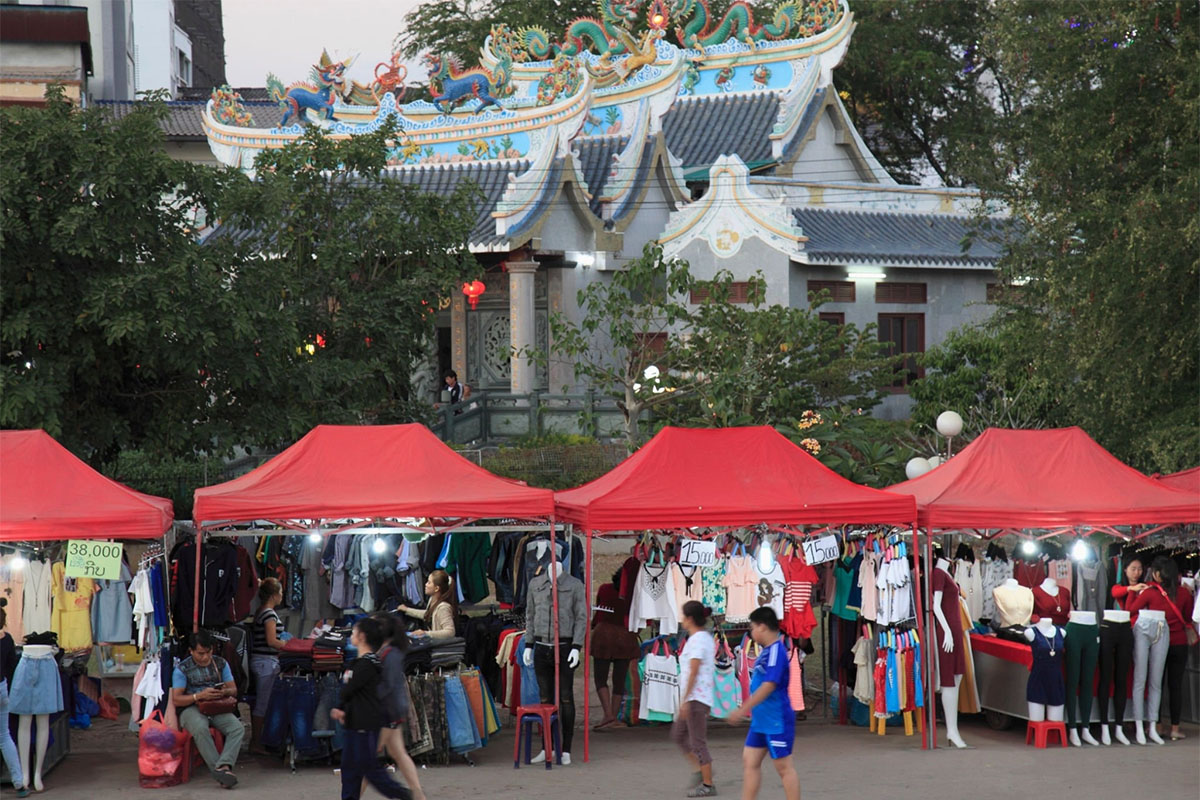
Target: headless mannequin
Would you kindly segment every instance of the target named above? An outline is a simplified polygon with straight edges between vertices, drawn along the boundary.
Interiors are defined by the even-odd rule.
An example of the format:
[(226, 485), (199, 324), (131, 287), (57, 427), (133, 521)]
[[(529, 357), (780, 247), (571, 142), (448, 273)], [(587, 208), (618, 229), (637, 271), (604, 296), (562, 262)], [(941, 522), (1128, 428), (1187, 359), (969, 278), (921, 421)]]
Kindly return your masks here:
[[(1116, 720), (1112, 726), (1112, 736), (1108, 725), (1101, 725), (1101, 742), (1107, 746), (1111, 745), (1113, 736), (1120, 743), (1126, 746), (1131, 746), (1130, 742), (1123, 732), (1122, 720)], [(1103, 621), (1108, 622), (1129, 625), (1132, 617), (1128, 611), (1117, 609), (1103, 611)], [(1108, 697), (1098, 698), (1098, 702), (1106, 703), (1110, 702)], [(1114, 691), (1124, 691), (1124, 687), (1116, 687)]]
[[(966, 748), (966, 744), (959, 734), (957, 722), (959, 692), (963, 675), (955, 675), (953, 687), (942, 686), (940, 689), (943, 711), (947, 728), (948, 739), (956, 748)], [(948, 621), (942, 610), (943, 591), (934, 592), (933, 603), (933, 611), (942, 631), (942, 647), (947, 652), (952, 652), (957, 645)], [(936, 564), (936, 568), (944, 572), (949, 576), (949, 561), (941, 557)]]
[[(26, 785), (38, 792), (44, 791), (42, 776), (44, 761), (49, 741), (49, 714), (18, 715), (18, 752)], [(24, 645), (23, 652), (28, 655), (38, 657), (49, 655), (55, 651), (51, 645)], [(34, 767), (30, 770), (30, 760), (31, 726), (36, 715), (37, 723), (36, 749)]]
[(993, 594), (997, 607), (997, 617), (1001, 625), (1028, 625), (1032, 614), (1034, 599), (1032, 590), (1023, 586), (1014, 578), (1009, 578), (993, 590)]
[[(1040, 703), (1028, 702), (1028, 709), (1029, 720), (1034, 722), (1047, 721), (1064, 721), (1065, 706), (1061, 705), (1048, 706)], [(1065, 637), (1065, 630), (1056, 627), (1050, 618), (1042, 618), (1033, 626), (1025, 631), (1025, 638), (1032, 643), (1034, 639), (1034, 627), (1048, 640), (1053, 643), (1056, 634), (1062, 633)]]
[[(1081, 747), (1085, 743), (1096, 746), (1101, 744), (1091, 734), (1089, 728), (1090, 719), (1082, 720), (1083, 727), (1079, 730), (1071, 729), (1069, 736), (1071, 744), (1076, 747)], [(1098, 624), (1095, 612), (1072, 610), (1069, 615), (1069, 622), (1081, 625), (1094, 626)], [(1082, 687), (1079, 687), (1081, 691), (1091, 691), (1093, 675), (1081, 676)], [(1069, 698), (1067, 702), (1075, 702), (1074, 698)]]
[[(1135, 737), (1138, 744), (1144, 746), (1147, 742), (1147, 737), (1157, 744), (1164, 744), (1163, 740), (1157, 731), (1157, 719), (1148, 722), (1138, 717), (1135, 721)], [(1139, 612), (1139, 620), (1144, 619), (1164, 623), (1164, 629), (1167, 618), (1165, 611), (1144, 608)], [(1148, 661), (1150, 656), (1149, 650), (1144, 650), (1141, 654), (1147, 667), (1143, 667), (1144, 670), (1148, 668)], [(1133, 666), (1136, 675), (1138, 651), (1135, 647), (1134, 655), (1135, 659)], [(1139, 690), (1135, 679), (1135, 683), (1133, 689), (1136, 694)], [(1145, 691), (1144, 685), (1139, 691)], [(1147, 676), (1147, 683), (1152, 679)], [(1165, 629), (1162, 635), (1167, 635)]]
[[(572, 648), (566, 660), (567, 666), (573, 670), (578, 666), (580, 659), (580, 652), (578, 648)], [(532, 647), (526, 647), (522, 655), (523, 663), (528, 667), (534, 667), (534, 654), (536, 650)], [(563, 574), (565, 567), (560, 557), (551, 564), (550, 568), (554, 577)], [(549, 547), (549, 542), (538, 542), (536, 554), (540, 561)], [(544, 749), (531, 759), (531, 763), (543, 763), (547, 756)], [(562, 754), (562, 765), (570, 765), (570, 753), (564, 750)], [(538, 647), (542, 646), (539, 642)]]

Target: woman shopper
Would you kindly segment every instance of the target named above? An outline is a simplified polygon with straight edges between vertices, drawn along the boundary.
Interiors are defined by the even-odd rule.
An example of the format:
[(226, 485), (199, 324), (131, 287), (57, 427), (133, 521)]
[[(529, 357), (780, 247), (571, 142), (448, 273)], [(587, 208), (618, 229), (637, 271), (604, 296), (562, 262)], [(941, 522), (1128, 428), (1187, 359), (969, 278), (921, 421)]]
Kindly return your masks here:
[[(628, 630), (629, 599), (620, 598), (619, 589), (621, 570), (612, 576), (612, 581), (601, 586), (597, 595), (592, 622), (591, 650), (594, 661), (594, 681), (604, 718), (592, 729), (601, 731), (616, 723), (623, 703), (630, 663), (635, 663), (641, 658), (638, 635)], [(610, 670), (612, 674), (611, 694), (608, 684)]]
[(384, 644), (378, 654), (381, 666), (380, 699), (387, 716), (379, 737), (380, 748), (392, 758), (416, 800), (426, 800), (421, 787), (416, 766), (406, 750), (404, 739), (404, 724), (409, 712), (409, 700), (405, 672), (405, 654), (408, 644), (408, 637), (398, 618), (385, 612), (372, 615), (382, 623), (385, 637)]
[(360, 655), (344, 673), (344, 684), (339, 701), (330, 715), (344, 727), (344, 743), (341, 761), (341, 800), (359, 800), (364, 779), (385, 797), (409, 800), (414, 796), (408, 789), (393, 779), (377, 759), (379, 732), (386, 719), (380, 699), (381, 665), (376, 653), (385, 642), (385, 626), (377, 619), (367, 617), (357, 621), (350, 639)]
[(7, 766), (16, 797), (20, 798), (29, 797), (29, 790), (24, 784), (21, 762), (9, 726), (9, 707), (8, 690), (11, 685), (17, 661), (15, 648), (12, 637), (5, 629), (7, 624), (5, 607), (8, 599), (0, 598), (0, 755)]
[[(1171, 727), (1170, 738), (1175, 741), (1185, 738), (1179, 727), (1182, 713), (1183, 682), (1188, 653), (1188, 622), (1192, 615), (1194, 601), (1191, 592), (1179, 582), (1178, 567), (1170, 557), (1158, 556), (1152, 563), (1149, 571), (1152, 582), (1126, 606), (1131, 613), (1146, 609), (1165, 612), (1169, 644), (1167, 648), (1165, 670)], [(1157, 731), (1159, 704), (1152, 697), (1149, 707), (1150, 718), (1146, 720), (1151, 740), (1162, 741)], [(1154, 693), (1155, 682), (1151, 679), (1151, 693)]]
[(285, 645), (279, 637), (282, 632), (282, 624), (276, 609), (283, 599), (282, 586), (276, 578), (265, 578), (259, 583), (258, 598), (261, 605), (253, 620), (250, 666), (255, 679), (256, 693), (251, 715), (251, 734), (250, 753), (262, 755), (268, 754), (261, 742), (265, 719), (273, 686), (280, 670), (278, 653)]
[(1146, 588), (1147, 584), (1143, 583), (1143, 577), (1145, 573), (1145, 566), (1141, 558), (1134, 556), (1126, 561), (1120, 582), (1112, 587), (1111, 594), (1117, 609), (1129, 610), (1129, 604), (1136, 595)]
[(456, 589), (449, 574), (443, 570), (435, 570), (429, 576), (425, 585), (425, 592), (428, 599), (426, 609), (414, 609), (402, 604), (398, 606), (397, 611), (413, 618), (422, 620), (431, 637), (435, 639), (444, 639), (453, 638), (456, 634), (457, 602)]
[(681, 624), (688, 636), (679, 658), (684, 687), (680, 695), (682, 699), (672, 727), (672, 739), (680, 747), (689, 763), (697, 770), (686, 797), (708, 797), (717, 795), (712, 776), (712, 760), (707, 747), (707, 718), (713, 703), (716, 644), (713, 635), (707, 631), (707, 622), (713, 611), (694, 599), (682, 605)]

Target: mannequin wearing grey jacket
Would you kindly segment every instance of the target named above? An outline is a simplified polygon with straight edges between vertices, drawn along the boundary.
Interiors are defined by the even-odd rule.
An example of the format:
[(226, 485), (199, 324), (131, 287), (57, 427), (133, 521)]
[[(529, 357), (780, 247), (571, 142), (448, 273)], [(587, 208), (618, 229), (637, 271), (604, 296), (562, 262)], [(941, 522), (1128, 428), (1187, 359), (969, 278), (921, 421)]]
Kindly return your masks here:
[[(559, 692), (558, 709), (562, 732), (562, 764), (569, 764), (575, 714), (573, 689), (574, 669), (578, 664), (588, 625), (588, 604), (583, 582), (563, 570), (563, 566), (560, 561), (554, 565), (557, 575), (559, 639), (554, 638), (552, 585), (549, 567), (531, 579), (528, 589), (526, 615), (527, 621), (524, 660), (527, 665), (532, 662), (537, 678), (540, 700), (544, 704), (553, 704), (555, 667), (556, 659), (559, 670)], [(543, 752), (534, 762), (547, 757)]]

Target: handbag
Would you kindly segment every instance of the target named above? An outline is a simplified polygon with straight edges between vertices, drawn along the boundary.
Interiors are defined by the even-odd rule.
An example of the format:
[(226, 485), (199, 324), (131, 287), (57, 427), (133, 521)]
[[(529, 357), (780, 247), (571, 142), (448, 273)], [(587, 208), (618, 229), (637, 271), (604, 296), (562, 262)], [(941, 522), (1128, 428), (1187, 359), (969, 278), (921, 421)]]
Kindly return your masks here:
[(197, 701), (196, 706), (198, 711), (206, 716), (211, 717), (223, 714), (231, 714), (235, 712), (237, 707), (237, 699), (234, 697), (223, 697), (216, 700), (202, 701)]
[(1154, 584), (1155, 588), (1161, 593), (1176, 616), (1182, 623), (1185, 631), (1187, 646), (1195, 646), (1200, 640), (1200, 634), (1192, 624), (1185, 620), (1180, 610), (1176, 604), (1158, 584)]

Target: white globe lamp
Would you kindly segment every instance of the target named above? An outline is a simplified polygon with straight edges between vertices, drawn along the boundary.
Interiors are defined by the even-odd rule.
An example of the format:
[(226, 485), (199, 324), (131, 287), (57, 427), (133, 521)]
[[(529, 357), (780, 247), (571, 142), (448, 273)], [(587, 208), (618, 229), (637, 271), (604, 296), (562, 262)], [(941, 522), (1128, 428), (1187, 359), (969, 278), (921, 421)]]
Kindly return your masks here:
[(944, 459), (940, 455), (936, 455), (928, 459), (929, 464), (931, 469), (935, 469), (944, 463)]
[(928, 472), (932, 468), (929, 460), (919, 456), (910, 459), (906, 464), (905, 469), (905, 473), (908, 479), (914, 479)]
[(941, 413), (937, 418), (936, 423), (936, 427), (939, 434), (950, 439), (962, 433), (964, 425), (963, 419), (957, 412), (948, 410)]

